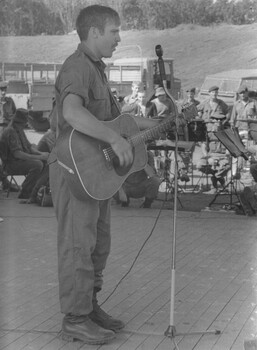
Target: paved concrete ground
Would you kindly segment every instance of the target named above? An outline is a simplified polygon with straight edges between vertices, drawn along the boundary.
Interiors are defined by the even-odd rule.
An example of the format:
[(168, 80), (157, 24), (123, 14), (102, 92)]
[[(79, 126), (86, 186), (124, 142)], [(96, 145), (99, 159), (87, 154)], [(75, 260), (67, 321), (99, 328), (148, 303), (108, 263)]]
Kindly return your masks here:
[[(0, 349), (10, 350), (31, 349), (56, 350), (60, 349), (149, 350), (166, 350), (174, 348), (176, 342), (181, 350), (243, 350), (245, 340), (254, 341), (257, 336), (257, 261), (256, 257), (257, 245), (257, 232), (256, 217), (237, 216), (233, 211), (194, 212), (197, 195), (180, 193), (179, 198), (187, 211), (182, 211), (178, 202), (176, 234), (175, 304), (173, 312), (170, 305), (171, 289), (172, 240), (174, 217), (172, 200), (165, 204), (161, 211), (162, 201), (155, 202), (152, 209), (140, 209), (140, 200), (132, 202), (130, 208), (122, 208), (113, 203), (112, 208), (112, 248), (105, 274), (105, 284), (100, 299), (105, 310), (125, 321), (126, 327), (111, 344), (100, 347), (84, 345), (80, 342), (68, 343), (62, 340), (59, 335), (62, 316), (59, 311), (56, 242), (56, 220), (52, 208), (41, 208), (36, 205), (20, 205), (16, 194), (11, 193), (8, 199), (5, 193), (0, 192), (0, 215), (5, 219), (0, 225)], [(187, 335), (178, 335), (171, 339), (163, 334), (171, 323), (173, 313), (176, 331)], [(28, 130), (29, 137), (35, 144), (42, 135)], [(204, 335), (202, 331), (219, 329), (222, 333)], [(190, 331), (200, 331), (199, 335), (189, 335)], [(208, 202), (211, 195), (205, 195)]]
[[(76, 349), (133, 350), (166, 350), (174, 348), (173, 340), (179, 343), (179, 350), (242, 350), (245, 340), (255, 339), (257, 326), (257, 252), (256, 217), (238, 216), (228, 212), (193, 212), (177, 211), (176, 244), (176, 275), (174, 321), (178, 333), (186, 333), (199, 330), (199, 335), (176, 336), (174, 340), (163, 335), (170, 323), (170, 301), (173, 211), (155, 209), (123, 208), (112, 204), (112, 249), (105, 274), (105, 287), (99, 298), (102, 302), (110, 296), (103, 306), (111, 314), (124, 320), (126, 327), (111, 344), (100, 347), (83, 345), (81, 342), (67, 343), (58, 337), (62, 316), (59, 311), (56, 244), (56, 222), (52, 208), (41, 208), (35, 205), (21, 205), (13, 193), (8, 199), (3, 192), (0, 196), (0, 214), (4, 219), (0, 226), (0, 349), (11, 350), (27, 349), (34, 350)], [(222, 330), (220, 335), (209, 334), (203, 336), (202, 331), (214, 329)], [(136, 256), (145, 242), (145, 245), (137, 260)], [(118, 288), (111, 294), (120, 281)]]

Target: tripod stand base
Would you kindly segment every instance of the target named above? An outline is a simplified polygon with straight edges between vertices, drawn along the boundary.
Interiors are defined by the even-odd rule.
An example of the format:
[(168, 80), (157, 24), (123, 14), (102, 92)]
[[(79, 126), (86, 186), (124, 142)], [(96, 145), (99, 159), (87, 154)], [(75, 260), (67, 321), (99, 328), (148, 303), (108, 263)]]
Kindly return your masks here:
[(176, 336), (196, 335), (214, 334), (217, 335), (221, 334), (221, 332), (220, 330), (216, 330), (198, 331), (186, 333), (177, 333), (175, 327), (176, 326), (173, 326), (169, 325), (167, 329), (164, 333), (165, 336), (170, 338), (174, 338)]
[(203, 212), (222, 212), (231, 213), (235, 214), (236, 211), (234, 207), (229, 204), (216, 203), (223, 206), (219, 209), (212, 207), (210, 207), (208, 206), (201, 210)]

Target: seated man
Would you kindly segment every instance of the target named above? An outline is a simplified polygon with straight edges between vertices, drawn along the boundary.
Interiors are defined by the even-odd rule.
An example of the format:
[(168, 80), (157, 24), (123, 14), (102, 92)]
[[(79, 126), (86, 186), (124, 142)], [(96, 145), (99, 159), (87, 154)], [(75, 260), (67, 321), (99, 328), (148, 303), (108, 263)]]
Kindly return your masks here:
[[(29, 204), (36, 203), (37, 201), (37, 196), (39, 189), (43, 186), (49, 187), (49, 165), (47, 164), (46, 163), (36, 183), (31, 192), (29, 199), (21, 203), (25, 204)], [(51, 152), (54, 146), (56, 140), (55, 131), (51, 130), (48, 130), (45, 134), (40, 140), (37, 146), (37, 150), (43, 153), (47, 152), (47, 154)]]
[[(49, 116), (50, 122), (50, 128), (42, 137), (39, 141), (38, 145), (37, 146), (37, 150), (43, 153), (48, 153), (50, 154), (55, 144), (56, 140), (56, 131), (57, 115), (57, 111), (55, 102), (54, 100), (52, 110)], [(50, 165), (46, 164), (39, 177), (32, 191), (29, 199), (21, 203), (25, 204), (29, 204), (36, 203), (37, 201), (37, 197), (39, 189), (43, 186), (46, 186), (50, 191), (49, 184), (49, 166)]]
[[(7, 89), (8, 87), (8, 83), (4, 81), (1, 81), (0, 84), (0, 137), (4, 129), (9, 123), (11, 119), (15, 113), (16, 109), (15, 103), (11, 97), (6, 96)], [(0, 161), (0, 182), (2, 182), (2, 189), (5, 191), (8, 187), (10, 191), (14, 191), (17, 192), (18, 188), (12, 184), (10, 184), (5, 174), (1, 160)]]
[(158, 191), (161, 181), (159, 177), (156, 173), (154, 166), (154, 158), (152, 153), (148, 150), (148, 164), (144, 169), (137, 172), (133, 173), (127, 178), (122, 187), (119, 191), (114, 197), (119, 204), (121, 202), (122, 207), (128, 207), (130, 202), (129, 198), (139, 198), (146, 197), (142, 205), (143, 208), (150, 208), (153, 202), (158, 196)]
[(44, 167), (49, 154), (48, 152), (41, 152), (37, 150), (36, 146), (31, 144), (28, 140), (25, 134), (24, 129), (28, 121), (28, 114), (26, 110), (22, 109), (17, 109), (15, 114), (10, 123), (4, 130), (1, 139), (1, 144), (5, 149), (5, 154), (3, 158), (4, 167), (8, 173), (19, 175), (24, 175), (27, 176), (21, 186), (21, 191), (18, 198), (23, 199), (27, 199), (30, 197), (32, 190), (36, 183)]

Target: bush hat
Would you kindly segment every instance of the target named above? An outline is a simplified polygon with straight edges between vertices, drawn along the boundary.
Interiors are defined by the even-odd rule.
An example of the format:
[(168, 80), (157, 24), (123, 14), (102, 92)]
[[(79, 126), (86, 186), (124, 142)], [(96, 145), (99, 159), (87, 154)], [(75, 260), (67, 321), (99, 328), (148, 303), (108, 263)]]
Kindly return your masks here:
[(17, 124), (27, 124), (28, 120), (28, 111), (26, 109), (20, 108), (18, 109), (17, 109), (13, 117), (12, 121)]
[(158, 87), (157, 89), (156, 87), (155, 96), (157, 96), (166, 95), (165, 90), (164, 91), (163, 87)]
[(220, 89), (219, 88), (218, 86), (217, 86), (213, 86), (209, 88), (209, 92), (215, 91)]

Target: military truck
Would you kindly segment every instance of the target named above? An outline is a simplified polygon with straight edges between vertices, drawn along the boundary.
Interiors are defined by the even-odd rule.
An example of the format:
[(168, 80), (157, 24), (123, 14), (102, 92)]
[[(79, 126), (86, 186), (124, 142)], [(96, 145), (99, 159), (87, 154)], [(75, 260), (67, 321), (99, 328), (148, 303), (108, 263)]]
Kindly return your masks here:
[[(154, 92), (154, 86), (162, 84), (158, 64), (158, 58), (140, 57), (131, 57), (129, 58), (118, 58), (107, 63), (106, 72), (111, 87), (117, 89), (119, 96), (125, 96), (131, 93), (131, 86), (133, 81), (140, 81), (145, 89), (147, 98), (151, 96)], [(169, 92), (175, 99), (179, 99), (181, 94), (181, 81), (177, 78), (174, 77), (173, 64), (173, 59), (167, 58), (163, 59), (164, 63), (166, 76), (165, 78)]]
[[(59, 71), (61, 67), (61, 63), (6, 63), (0, 63), (0, 76), (2, 80), (8, 81), (8, 95), (13, 98), (17, 108), (24, 108), (29, 110), (30, 121), (30, 125), (37, 130), (42, 126), (44, 130), (50, 122), (47, 119), (52, 109), (53, 99), (55, 95), (54, 84)], [(117, 90), (120, 96), (125, 96), (131, 93), (131, 86), (133, 81), (140, 81), (144, 87), (148, 97), (154, 94), (154, 87), (162, 83), (159, 70), (157, 58), (150, 58), (139, 56), (141, 57), (119, 58), (106, 61), (106, 74), (111, 86)], [(173, 66), (173, 58), (163, 59), (165, 68), (167, 87), (170, 93), (175, 99), (179, 99), (181, 92), (181, 81), (174, 77)]]
[(17, 108), (24, 108), (29, 110), (29, 120), (30, 126), (34, 128), (38, 131), (46, 131), (49, 127), (48, 117), (52, 109), (54, 94), (54, 83), (61, 66), (61, 64), (43, 63), (10, 63), (2, 62), (0, 65), (0, 73), (1, 79), (8, 82), (8, 87), (7, 94), (13, 98)]
[(216, 74), (208, 75), (205, 79), (202, 85), (198, 95), (198, 100), (202, 101), (206, 99), (209, 95), (208, 91), (210, 87), (215, 85), (219, 87), (218, 97), (220, 98), (230, 106), (232, 106), (235, 101), (238, 97), (237, 94), (238, 88), (242, 85), (246, 85), (251, 92), (253, 96), (257, 93), (257, 69), (241, 69), (239, 70), (224, 71)]

